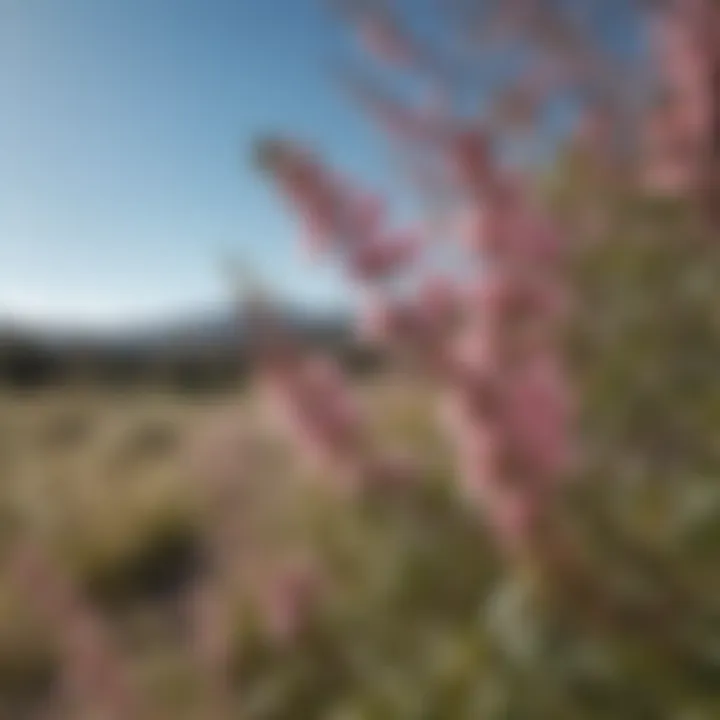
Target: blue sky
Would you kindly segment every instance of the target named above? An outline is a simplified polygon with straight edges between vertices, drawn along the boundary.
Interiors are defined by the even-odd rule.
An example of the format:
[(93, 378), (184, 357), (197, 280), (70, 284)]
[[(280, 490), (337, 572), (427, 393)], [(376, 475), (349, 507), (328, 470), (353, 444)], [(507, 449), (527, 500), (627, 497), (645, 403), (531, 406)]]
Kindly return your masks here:
[(345, 296), (332, 269), (312, 268), (297, 247), (295, 226), (271, 190), (246, 161), (251, 140), (269, 130), (287, 130), (309, 140), (342, 165), (366, 178), (379, 177), (375, 163), (382, 155), (369, 126), (329, 80), (328, 66), (341, 32), (319, 0), (0, 0), (0, 314), (31, 322), (103, 325), (192, 310), (221, 301), (228, 293), (218, 266), (225, 251), (232, 250), (246, 256), (279, 292), (309, 302), (339, 302)]
[[(8, 317), (30, 324), (109, 326), (198, 311), (227, 300), (229, 293), (219, 265), (229, 251), (247, 258), (276, 293), (308, 304), (336, 305), (348, 300), (342, 281), (332, 268), (311, 265), (300, 252), (296, 225), (270, 187), (248, 162), (253, 139), (270, 131), (291, 132), (319, 149), (335, 164), (382, 192), (394, 190), (381, 142), (362, 114), (331, 81), (330, 63), (348, 52), (347, 35), (322, 0), (0, 0), (0, 321)], [(603, 0), (611, 37), (633, 47), (628, 14), (626, 0)], [(415, 30), (436, 41), (442, 28), (429, 0), (407, 0)], [(497, 70), (482, 65), (480, 74), (493, 75)], [(479, 77), (468, 77), (474, 92)]]

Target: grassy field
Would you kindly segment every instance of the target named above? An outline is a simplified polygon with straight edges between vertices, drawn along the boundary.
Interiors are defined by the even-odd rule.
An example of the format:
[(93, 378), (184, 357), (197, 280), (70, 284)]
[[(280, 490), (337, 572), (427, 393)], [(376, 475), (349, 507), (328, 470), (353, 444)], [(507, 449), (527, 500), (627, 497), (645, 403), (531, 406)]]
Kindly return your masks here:
[[(149, 611), (149, 629), (119, 634), (126, 639), (139, 635), (138, 641), (161, 653), (183, 641), (182, 633), (171, 632), (171, 644), (160, 621), (171, 616), (170, 607), (179, 601), (200, 572), (204, 527), (202, 488), (192, 466), (192, 441), (219, 414), (239, 401), (233, 397), (221, 402), (210, 398), (192, 399), (153, 393), (109, 394), (63, 390), (24, 395), (5, 394), (0, 400), (0, 485), (4, 550), (9, 548), (16, 528), (28, 528), (44, 538), (79, 586), (118, 623), (127, 621), (142, 626)], [(28, 609), (28, 602), (6, 581), (0, 585), (0, 697), (14, 710), (43, 696), (55, 668), (52, 645), (38, 617)], [(15, 717), (8, 708), (0, 717)], [(181, 646), (170, 654), (180, 657)]]
[[(252, 564), (285, 566), (284, 558), (317, 541), (333, 511), (319, 521), (330, 498), (319, 479), (298, 470), (297, 460), (267, 434), (249, 395), (235, 390), (218, 395), (184, 395), (143, 390), (116, 392), (68, 388), (32, 393), (4, 393), (0, 399), (0, 502), (3, 552), (11, 553), (18, 531), (28, 531), (52, 550), (52, 557), (99, 612), (124, 647), (128, 663), (137, 664), (137, 684), (162, 707), (170, 708), (171, 716), (205, 717), (202, 670), (199, 666), (193, 600), (220, 576), (240, 575), (252, 548)], [(25, 596), (0, 571), (0, 718), (45, 712), (46, 699), (55, 695), (60, 660), (51, 635)], [(377, 434), (382, 438), (391, 427), (393, 440), (412, 440), (429, 431), (426, 412), (415, 412), (419, 401), (390, 382), (367, 389), (366, 399), (379, 419)], [(228, 626), (242, 625), (243, 590), (227, 590), (233, 618)]]
[[(213, 396), (61, 390), (0, 397), (0, 502), (3, 557), (8, 557), (24, 531), (41, 543), (119, 648), (118, 653), (149, 718), (365, 719), (384, 718), (720, 718), (717, 630), (717, 525), (720, 503), (714, 484), (688, 481), (685, 487), (621, 488), (619, 481), (602, 487), (579, 484), (573, 499), (582, 515), (582, 540), (595, 555), (596, 573), (642, 594), (645, 564), (631, 566), (627, 533), (611, 536), (588, 521), (608, 510), (660, 560), (661, 589), (681, 579), (699, 611), (682, 601), (676, 608), (695, 649), (702, 646), (702, 660), (658, 652), (657, 645), (620, 629), (596, 628), (535, 596), (531, 577), (500, 564), (480, 520), (462, 504), (452, 486), (449, 456), (428, 411), (428, 393), (394, 379), (371, 382), (363, 389), (378, 441), (424, 448), (422, 482), (350, 500), (334, 490), (332, 478), (317, 477), (268, 432), (252, 395), (235, 391)], [(63, 697), (63, 668), (76, 661), (64, 656), (57, 630), (4, 568), (0, 568), (0, 719), (114, 717), (81, 713)], [(622, 577), (610, 570), (617, 557), (639, 572)]]

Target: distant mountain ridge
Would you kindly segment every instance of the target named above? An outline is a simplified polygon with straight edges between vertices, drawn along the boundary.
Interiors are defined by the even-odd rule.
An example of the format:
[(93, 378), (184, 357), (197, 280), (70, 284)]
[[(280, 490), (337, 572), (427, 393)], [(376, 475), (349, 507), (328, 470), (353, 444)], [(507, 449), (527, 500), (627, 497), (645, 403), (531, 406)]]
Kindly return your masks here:
[[(141, 353), (145, 351), (203, 349), (207, 350), (240, 349), (247, 344), (248, 319), (246, 313), (226, 308), (220, 308), (164, 320), (157, 320), (98, 331), (67, 327), (57, 328), (51, 326), (25, 325), (17, 320), (0, 322), (0, 345), (15, 342), (31, 343), (48, 350), (61, 351), (82, 347), (87, 349), (132, 351)], [(310, 339), (320, 337), (348, 338), (350, 333), (351, 319), (348, 313), (328, 311), (320, 312), (287, 305), (274, 307), (274, 312), (281, 323), (300, 337), (306, 336)]]
[[(0, 381), (11, 386), (32, 387), (62, 383), (72, 378), (86, 377), (109, 383), (167, 382), (184, 387), (221, 387), (242, 377), (248, 367), (249, 330), (247, 313), (222, 308), (177, 318), (99, 332), (68, 328), (42, 328), (26, 326), (17, 322), (0, 322)], [(367, 366), (367, 352), (353, 341), (351, 316), (341, 312), (316, 312), (295, 306), (274, 306), (274, 318), (304, 345), (328, 352), (356, 366)]]

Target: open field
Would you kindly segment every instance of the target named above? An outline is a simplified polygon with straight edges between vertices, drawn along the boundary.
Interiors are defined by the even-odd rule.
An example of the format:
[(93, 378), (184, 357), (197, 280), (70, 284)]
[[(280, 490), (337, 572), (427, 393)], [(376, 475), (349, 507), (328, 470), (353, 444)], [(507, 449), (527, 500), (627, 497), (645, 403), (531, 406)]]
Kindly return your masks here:
[[(244, 718), (600, 718), (681, 717), (663, 713), (663, 703), (702, 708), (706, 719), (718, 713), (714, 635), (694, 636), (705, 654), (703, 662), (659, 654), (653, 643), (620, 631), (585, 627), (581, 619), (528, 603), (526, 579), (509, 576), (491, 548), (481, 523), (453, 494), (447, 455), (428, 413), (426, 395), (393, 382), (367, 384), (363, 394), (377, 423), (377, 437), (423, 445), (429, 458), (421, 484), (350, 501), (332, 490), (332, 478), (318, 478), (303, 470), (283, 445), (265, 435), (251, 397), (237, 393), (192, 397), (149, 392), (120, 395), (55, 391), (32, 395), (4, 395), (0, 407), (0, 469), (4, 558), (9, 556), (21, 528), (43, 541), (57, 566), (118, 646), (123, 666), (152, 718), (225, 717), (219, 707), (233, 707)], [(622, 519), (634, 533), (614, 537), (585, 526), (585, 543), (596, 550), (596, 573), (606, 573), (616, 555), (655, 581), (653, 593), (681, 581), (705, 616), (716, 617), (720, 588), (715, 567), (720, 496), (708, 483), (689, 483), (683, 488), (636, 488), (625, 495)], [(57, 633), (5, 569), (0, 577), (0, 718), (83, 717), (63, 710)], [(575, 492), (579, 509), (594, 505), (597, 517), (618, 503), (618, 485)], [(646, 560), (632, 560), (630, 549), (639, 538), (660, 562), (650, 575)], [(692, 618), (689, 604), (676, 609)]]

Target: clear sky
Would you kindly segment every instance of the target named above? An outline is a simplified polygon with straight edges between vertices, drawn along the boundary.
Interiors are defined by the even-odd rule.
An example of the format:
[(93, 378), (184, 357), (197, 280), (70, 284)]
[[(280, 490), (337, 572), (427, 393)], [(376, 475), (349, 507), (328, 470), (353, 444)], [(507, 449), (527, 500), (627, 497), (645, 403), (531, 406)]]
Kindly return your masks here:
[(246, 161), (253, 138), (269, 130), (289, 130), (319, 146), (348, 169), (371, 178), (380, 150), (360, 113), (333, 87), (327, 65), (340, 31), (319, 0), (0, 0), (0, 316), (41, 323), (101, 325), (193, 310), (218, 302), (228, 293), (218, 266), (225, 250), (247, 255), (278, 291), (308, 302), (336, 302), (344, 296), (332, 270), (313, 269), (297, 248), (295, 226), (270, 188)]
[[(348, 50), (346, 34), (323, 0), (0, 0), (0, 317), (41, 324), (106, 326), (198, 311), (228, 299), (228, 287), (220, 271), (221, 258), (230, 251), (247, 258), (276, 293), (307, 303), (338, 304), (347, 299), (341, 280), (331, 269), (311, 265), (298, 249), (296, 225), (269, 185), (248, 162), (253, 139), (270, 131), (291, 132), (319, 149), (334, 163), (386, 194), (393, 187), (380, 140), (362, 115), (331, 80), (330, 64)], [(434, 38), (441, 26), (429, 0), (406, 0), (415, 20)], [(611, 37), (621, 40), (628, 23), (627, 0), (595, 0), (600, 9), (624, 8), (619, 16), (609, 12)]]

